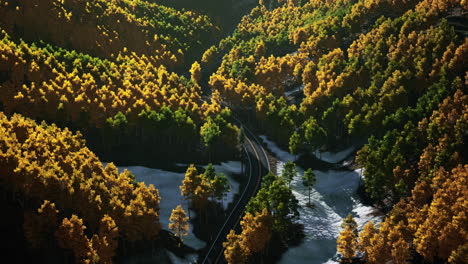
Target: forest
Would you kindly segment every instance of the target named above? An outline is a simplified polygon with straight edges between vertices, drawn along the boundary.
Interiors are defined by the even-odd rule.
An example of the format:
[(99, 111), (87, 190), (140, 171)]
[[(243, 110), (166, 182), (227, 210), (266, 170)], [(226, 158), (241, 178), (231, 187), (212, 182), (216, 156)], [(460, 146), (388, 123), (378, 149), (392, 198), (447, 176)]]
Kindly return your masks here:
[[(468, 256), (468, 0), (300, 0), (204, 1), (134, 0), (0, 0), (0, 204), (5, 210), (0, 229), (9, 243), (2, 243), (2, 254), (16, 257), (19, 263), (148, 263), (133, 256), (151, 256), (151, 263), (441, 263), (464, 264)], [(151, 181), (140, 173), (142, 168), (151, 168)]]

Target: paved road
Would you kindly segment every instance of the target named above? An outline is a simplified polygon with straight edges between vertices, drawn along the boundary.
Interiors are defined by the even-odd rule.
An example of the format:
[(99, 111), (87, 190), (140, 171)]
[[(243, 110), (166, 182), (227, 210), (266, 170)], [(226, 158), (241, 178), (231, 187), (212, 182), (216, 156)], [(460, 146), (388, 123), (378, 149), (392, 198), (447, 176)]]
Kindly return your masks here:
[(251, 197), (259, 190), (262, 177), (270, 171), (270, 165), (265, 151), (260, 142), (250, 130), (241, 123), (235, 116), (234, 118), (238, 126), (242, 127), (244, 132), (244, 138), (242, 146), (247, 158), (247, 163), (245, 167), (245, 175), (249, 177), (246, 186), (237, 202), (224, 223), (221, 227), (216, 237), (212, 242), (210, 247), (202, 262), (204, 264), (221, 263), (225, 263), (223, 252), (223, 248), (222, 244), (226, 239), (226, 237), (230, 230), (238, 227), (240, 220), (243, 215), (245, 208)]

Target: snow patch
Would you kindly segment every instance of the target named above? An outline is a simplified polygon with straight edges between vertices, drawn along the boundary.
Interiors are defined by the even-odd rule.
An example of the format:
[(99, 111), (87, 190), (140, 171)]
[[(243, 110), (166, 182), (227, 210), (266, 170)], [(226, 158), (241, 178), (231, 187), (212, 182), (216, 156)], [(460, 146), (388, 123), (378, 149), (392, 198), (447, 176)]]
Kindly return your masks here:
[[(169, 220), (172, 210), (176, 208), (176, 206), (180, 204), (187, 213), (188, 211), (188, 204), (181, 195), (179, 187), (184, 179), (184, 173), (180, 173), (162, 170), (160, 169), (155, 169), (139, 166), (131, 166), (129, 167), (118, 167), (119, 171), (126, 169), (130, 171), (134, 174), (137, 181), (146, 183), (146, 185), (153, 184), (159, 191), (161, 199), (160, 206), (160, 221), (164, 229), (168, 229)], [(196, 249), (200, 249), (206, 246), (206, 243), (196, 237), (192, 232), (193, 228), (192, 224), (189, 224), (189, 233), (184, 239), (185, 244)], [(192, 216), (196, 213), (192, 211), (190, 213)]]
[[(120, 172), (126, 169), (130, 171), (134, 174), (137, 181), (146, 183), (146, 185), (153, 184), (159, 191), (161, 199), (160, 206), (160, 221), (164, 229), (168, 228), (170, 214), (175, 207), (180, 204), (187, 213), (188, 211), (188, 202), (182, 196), (179, 188), (186, 174), (182, 173), (150, 168), (139, 166), (131, 166), (129, 167), (118, 167), (119, 171)], [(231, 190), (224, 199), (223, 204), (225, 208), (233, 201), (234, 195), (239, 192), (239, 183), (234, 178), (234, 174), (238, 174), (241, 173), (241, 164), (237, 161), (227, 161), (229, 162), (224, 162), (219, 165), (214, 165), (216, 172), (221, 172), (225, 174), (228, 179), (231, 189)], [(205, 242), (199, 239), (192, 233), (193, 225), (189, 222), (189, 233), (184, 239), (184, 243), (193, 248), (198, 250), (206, 246)], [(186, 262), (191, 263), (193, 259), (189, 256), (183, 261)], [(191, 209), (189, 214), (193, 217), (197, 213)], [(183, 166), (187, 167), (187, 164), (179, 164), (178, 166)], [(176, 261), (173, 263), (181, 263), (180, 261)], [(174, 255), (173, 257), (182, 260)], [(195, 254), (193, 258), (197, 258)]]
[(351, 146), (339, 152), (317, 152), (319, 151), (314, 152), (314, 154), (317, 158), (330, 163), (337, 163), (342, 161), (348, 157), (356, 150), (356, 146)]
[[(311, 191), (310, 198), (315, 207), (311, 208), (305, 206), (308, 201), (308, 190), (302, 183), (303, 168), (297, 167), (298, 173), (291, 182), (291, 186), (293, 193), (299, 201), (300, 209), (299, 207), (300, 217), (298, 222), (304, 226), (305, 237), (302, 243), (298, 246), (290, 249), (284, 253), (279, 263), (303, 263), (316, 264), (329, 263), (327, 264), (337, 263), (336, 240), (339, 235), (341, 225), (343, 218), (352, 213), (358, 225), (360, 230), (366, 222), (372, 220), (377, 223), (381, 221), (383, 217), (374, 207), (362, 205), (356, 193), (361, 179), (362, 168), (353, 171), (347, 170), (334, 170), (322, 171), (314, 170), (317, 178), (317, 183)], [(293, 155), (281, 149), (273, 142), (267, 139), (266, 136), (260, 136), (267, 146), (270, 151), (279, 159), (276, 173), (280, 175), (286, 161), (295, 159)], [(348, 157), (355, 149), (355, 147), (351, 147), (336, 153), (326, 152), (322, 153), (322, 160), (333, 163), (342, 161)]]

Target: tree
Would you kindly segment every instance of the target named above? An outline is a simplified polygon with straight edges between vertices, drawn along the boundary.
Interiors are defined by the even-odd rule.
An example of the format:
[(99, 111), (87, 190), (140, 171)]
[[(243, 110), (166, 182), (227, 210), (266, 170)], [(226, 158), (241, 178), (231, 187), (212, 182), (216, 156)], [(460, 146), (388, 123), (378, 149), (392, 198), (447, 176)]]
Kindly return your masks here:
[(303, 185), (307, 187), (308, 189), (308, 200), (309, 200), (307, 205), (310, 206), (311, 206), (310, 194), (312, 189), (316, 182), (316, 176), (312, 169), (310, 168), (304, 172), (303, 178), (302, 176), (303, 181)]
[(207, 120), (200, 129), (200, 134), (204, 143), (205, 146), (208, 147), (212, 145), (215, 141), (221, 134), (221, 130), (218, 124), (210, 117)]
[(209, 163), (205, 170), (204, 174), (207, 179), (211, 181), (215, 178), (216, 174), (216, 172), (214, 167), (212, 163)]
[(212, 190), (213, 195), (216, 199), (221, 200), (230, 189), (229, 182), (227, 178), (223, 173), (220, 173), (215, 175), (214, 179), (210, 182)]
[(284, 165), (282, 172), (282, 176), (284, 180), (285, 179), (288, 184), (289, 185), (298, 172), (296, 166), (296, 164), (291, 161), (287, 161)]
[(325, 140), (326, 140), (327, 135), (326, 131), (318, 124), (318, 122), (312, 117), (305, 122), (304, 122), (302, 126), (304, 131), (304, 137), (305, 141), (311, 148), (314, 151), (318, 149), (323, 145)]
[(229, 234), (227, 236), (227, 241), (222, 243), (224, 248), (225, 248), (224, 253), (224, 254), (226, 261), (230, 264), (241, 264), (246, 263), (248, 258), (250, 254), (249, 250), (242, 242), (240, 238), (240, 235), (235, 234), (235, 230), (231, 230)]
[(293, 219), (299, 217), (298, 206), (298, 201), (290, 189), (282, 178), (277, 176), (275, 177), (271, 177), (272, 182), (268, 184), (264, 182), (257, 195), (250, 200), (246, 207), (248, 213), (255, 214), (263, 212), (263, 209), (267, 209), (273, 217), (273, 229), (278, 232), (283, 236), (286, 235), (286, 232), (291, 224)]
[(349, 226), (357, 238), (358, 235), (357, 224), (353, 217), (351, 213), (346, 217), (344, 218), (342, 224), (341, 223), (341, 228), (344, 229), (348, 226)]
[(90, 262), (94, 263), (98, 262), (98, 257), (97, 253), (93, 248), (91, 243), (86, 236), (84, 232), (86, 228), (83, 223), (83, 220), (74, 215), (70, 219), (64, 218), (62, 222), (55, 234), (58, 241), (60, 247), (72, 250), (75, 256), (76, 262), (81, 263), (85, 263)]
[(99, 231), (99, 235), (94, 234), (91, 241), (93, 249), (95, 249), (99, 257), (99, 263), (104, 263), (109, 264), (113, 263), (112, 258), (115, 256), (118, 245), (118, 239), (119, 235), (118, 228), (113, 219), (108, 215), (104, 215), (100, 222)]
[(351, 262), (351, 259), (356, 256), (357, 244), (357, 237), (350, 226), (346, 225), (344, 230), (340, 232), (340, 234), (337, 241), (337, 250), (342, 256), (344, 261), (347, 262)]
[(462, 263), (465, 261), (466, 261), (468, 254), (468, 243), (466, 243), (461, 245), (457, 248), (458, 249), (453, 251), (448, 260), (449, 263), (452, 264)]
[(261, 40), (256, 44), (255, 48), (255, 52), (254, 53), (256, 57), (261, 57), (265, 55), (266, 49), (265, 44), (263, 40)]
[(215, 58), (217, 54), (218, 50), (217, 50), (216, 46), (213, 45), (203, 53), (201, 61), (205, 64), (211, 64)]
[(291, 224), (291, 220), (299, 216), (298, 207), (298, 202), (296, 198), (289, 187), (287, 186), (282, 178), (279, 178), (272, 183), (268, 189), (267, 193), (269, 208), (267, 208), (272, 215), (274, 219), (274, 228), (283, 234), (287, 229), (287, 227)]
[(200, 64), (196, 61), (192, 64), (190, 71), (191, 75), (191, 79), (193, 82), (198, 84), (201, 78), (201, 68)]
[(393, 243), (391, 253), (393, 261), (393, 263), (398, 264), (406, 264), (411, 257), (410, 248), (410, 244), (400, 237), (397, 241)]
[(252, 214), (248, 213), (245, 214), (241, 222), (242, 229), (241, 238), (243, 242), (248, 248), (250, 252), (254, 253), (258, 253), (264, 250), (271, 237), (272, 229), (272, 222), (273, 220), (267, 209), (263, 209), (262, 213), (257, 213), (254, 217)]
[(125, 224), (120, 230), (130, 242), (144, 239), (154, 239), (162, 228), (159, 222), (159, 215), (157, 211), (159, 207), (159, 192), (150, 184), (147, 188), (143, 182), (140, 182), (132, 192), (133, 196), (129, 203), (125, 208), (123, 221)]
[(168, 224), (169, 229), (176, 234), (174, 235), (178, 237), (179, 237), (181, 241), (183, 241), (182, 236), (184, 236), (188, 235), (189, 226), (188, 221), (189, 218), (186, 215), (186, 214), (181, 205), (178, 205), (174, 210), (173, 208), (171, 215), (169, 219), (171, 223)]
[(273, 173), (274, 172), (269, 171), (262, 179), (262, 188), (267, 189), (268, 189), (271, 184), (276, 180), (278, 179), (278, 176)]
[(206, 168), (204, 173), (203, 175), (206, 181), (210, 184), (211, 190), (211, 196), (216, 199), (220, 200), (224, 197), (225, 193), (229, 191), (229, 183), (227, 177), (222, 173), (216, 173), (214, 166), (210, 163)]
[(364, 225), (363, 230), (359, 233), (358, 246), (359, 250), (364, 253), (363, 254), (364, 261), (367, 257), (367, 249), (371, 247), (372, 247), (371, 240), (376, 233), (377, 231), (373, 222), (374, 221), (369, 221)]
[(210, 181), (209, 183), (206, 178), (202, 176), (199, 184), (194, 191), (194, 193), (192, 197), (192, 202), (195, 207), (196, 208), (200, 210), (204, 209), (208, 203), (208, 199), (211, 193), (212, 193), (212, 189), (210, 185)]
[(307, 37), (307, 33), (305, 32), (304, 28), (300, 28), (294, 33), (294, 37), (293, 41), (295, 45), (298, 45), (305, 41), (306, 41)]
[(289, 147), (290, 153), (295, 155), (298, 154), (299, 146), (300, 148), (301, 139), (299, 134), (296, 130), (291, 136), (289, 140)]
[(198, 174), (198, 172), (194, 164), (192, 164), (187, 168), (184, 179), (181, 186), (179, 187), (181, 191), (181, 195), (185, 197), (186, 199), (190, 199), (194, 194), (195, 190), (200, 183), (200, 178)]

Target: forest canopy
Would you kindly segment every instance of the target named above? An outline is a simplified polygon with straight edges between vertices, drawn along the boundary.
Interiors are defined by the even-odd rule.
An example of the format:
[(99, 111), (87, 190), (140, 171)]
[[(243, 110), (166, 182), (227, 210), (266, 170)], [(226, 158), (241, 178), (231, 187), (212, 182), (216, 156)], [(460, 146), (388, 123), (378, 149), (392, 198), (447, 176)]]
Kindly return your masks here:
[[(164, 234), (159, 217), (160, 192), (153, 186), (138, 182), (130, 171), (119, 171), (113, 163), (103, 164), (101, 160), (163, 164), (209, 164), (204, 173), (198, 173), (195, 165), (188, 166), (180, 191), (192, 207), (207, 215), (212, 204), (224, 208), (224, 197), (230, 186), (225, 175), (215, 173), (211, 162), (226, 160), (247, 160), (241, 151), (245, 126), (277, 143), (301, 161), (316, 162), (322, 153), (353, 145), (357, 148), (350, 166), (362, 168), (363, 198), (387, 214), (381, 223), (368, 222), (360, 229), (351, 215), (345, 218), (337, 242), (339, 256), (343, 262), (362, 261), (373, 263), (391, 262), (458, 263), (466, 259), (468, 247), (467, 133), (468, 129), (468, 0), (260, 0), (234, 27), (231, 23), (242, 15), (221, 10), (228, 1), (220, 1), (212, 5), (193, 7), (211, 2), (123, 0), (0, 0), (0, 204), (11, 210), (10, 223), (16, 223), (32, 251), (61, 252), (60, 261), (83, 263), (112, 263), (117, 255), (131, 246), (155, 241)], [(239, 229), (233, 228), (224, 241), (224, 257), (229, 264), (260, 260), (276, 239), (285, 245), (299, 215), (299, 204), (290, 184), (298, 173), (295, 163), (288, 161), (282, 177), (266, 171), (244, 210), (238, 210)], [(189, 231), (188, 219), (181, 205), (174, 210), (170, 226), (180, 239)], [(317, 180), (312, 167), (303, 177), (312, 211), (311, 192)], [(245, 1), (230, 1), (231, 12), (254, 4)]]

